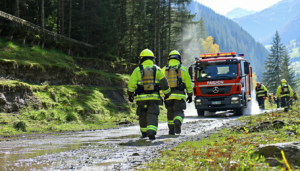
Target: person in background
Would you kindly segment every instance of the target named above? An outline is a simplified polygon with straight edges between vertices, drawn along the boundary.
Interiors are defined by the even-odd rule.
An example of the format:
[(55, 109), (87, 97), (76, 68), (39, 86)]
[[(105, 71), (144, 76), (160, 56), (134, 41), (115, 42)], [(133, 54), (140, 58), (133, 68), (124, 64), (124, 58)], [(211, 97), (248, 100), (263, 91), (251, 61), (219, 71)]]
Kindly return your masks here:
[[(191, 80), (187, 69), (183, 66), (182, 65), (182, 58), (179, 52), (175, 50), (174, 50), (170, 52), (168, 59), (168, 65), (163, 68), (162, 70), (164, 73), (168, 81), (169, 85), (171, 89), (171, 94), (169, 98), (165, 101), (165, 103), (167, 110), (167, 114), (169, 131), (169, 135), (173, 135), (182, 133), (181, 132), (181, 126), (183, 122), (184, 116), (184, 111), (182, 110), (186, 109), (186, 102), (191, 103), (192, 101), (193, 89)], [(188, 96), (188, 98), (186, 98), (186, 93)]]
[(281, 85), (278, 86), (276, 95), (278, 100), (279, 99), (280, 99), (281, 105), (281, 107), (283, 107), (285, 112), (288, 112), (290, 107), (290, 102), (289, 102), (291, 97), (293, 96), (293, 92), (290, 86), (291, 85), (288, 85), (285, 79), (282, 79), (281, 81)]
[(259, 82), (257, 82), (257, 85), (255, 89), (256, 91), (256, 100), (258, 101), (259, 107), (260, 109), (265, 110), (264, 100), (268, 99), (267, 98), (267, 89), (264, 85)]

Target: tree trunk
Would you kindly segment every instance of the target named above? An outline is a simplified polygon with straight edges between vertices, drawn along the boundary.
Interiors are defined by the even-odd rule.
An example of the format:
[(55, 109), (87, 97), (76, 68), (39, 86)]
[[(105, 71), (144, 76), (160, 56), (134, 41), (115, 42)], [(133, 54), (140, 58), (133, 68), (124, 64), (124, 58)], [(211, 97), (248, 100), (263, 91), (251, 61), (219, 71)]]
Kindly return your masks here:
[[(165, 11), (167, 4), (166, 0), (163, 0), (163, 4), (162, 15), (162, 27), (161, 32), (164, 33), (163, 36), (161, 43), (162, 41), (161, 54), (164, 58), (165, 54), (164, 56), (165, 45), (167, 41), (165, 38), (166, 38), (165, 35), (165, 29), (166, 31), (165, 24)], [(161, 59), (161, 64), (164, 65), (163, 59), (162, 61)]]
[(122, 0), (121, 0), (120, 5), (120, 10), (119, 15), (120, 13), (119, 18), (120, 16), (119, 23), (118, 34), (118, 38), (117, 53), (118, 58), (120, 54), (120, 45), (121, 33), (122, 19), (123, 15), (122, 17), (123, 11), (123, 7)]
[(169, 38), (168, 43), (168, 52), (167, 53), (171, 52), (170, 51), (171, 36), (171, 0), (169, 0), (169, 35), (168, 40)]
[(154, 6), (154, 39), (153, 50), (155, 54), (156, 52), (156, 34), (157, 30), (156, 19), (156, 0), (153, 0)]
[(61, 24), (61, 0), (57, 0), (57, 33), (60, 34), (61, 32), (61, 26), (60, 28)]
[(36, 11), (34, 12), (36, 12), (35, 16), (36, 14), (36, 25), (39, 25), (39, 6), (40, 8), (39, 4), (39, 0), (34, 1), (36, 2)]
[(7, 12), (7, 7), (6, 9), (7, 5), (6, 0), (4, 0), (3, 7), (4, 12)]
[(82, 34), (81, 32), (82, 36), (82, 41), (84, 41), (84, 34), (86, 29), (85, 24), (85, 0), (82, 0), (82, 26), (83, 30), (82, 28)]
[(69, 9), (70, 7), (69, 21), (69, 37), (71, 37), (71, 28), (72, 24), (71, 26), (72, 22), (72, 0), (70, 0), (70, 5)]
[(60, 25), (61, 29), (60, 34), (64, 35), (64, 0), (60, 0), (61, 2), (61, 6), (60, 4), (61, 8), (61, 20), (60, 18), (61, 22), (61, 27)]
[(16, 5), (15, 3), (16, 7), (15, 16), (18, 17), (20, 17), (19, 2), (19, 0), (15, 0)]
[(160, 26), (161, 28), (160, 23), (161, 25), (160, 20), (160, 0), (158, 0), (158, 48), (157, 46), (158, 54), (158, 66), (162, 67), (161, 66), (161, 63), (160, 50), (161, 52), (160, 47), (160, 30), (161, 32)]
[(44, 0), (41, 0), (41, 26), (44, 30), (45, 28), (45, 21), (44, 23), (45, 19), (44, 6)]
[(131, 59), (132, 55), (132, 41), (133, 29), (134, 25), (133, 27), (134, 23), (134, 19), (135, 9), (135, 0), (133, 0), (132, 3), (132, 14), (131, 18), (130, 33), (130, 42), (129, 40), (130, 46), (129, 56)]

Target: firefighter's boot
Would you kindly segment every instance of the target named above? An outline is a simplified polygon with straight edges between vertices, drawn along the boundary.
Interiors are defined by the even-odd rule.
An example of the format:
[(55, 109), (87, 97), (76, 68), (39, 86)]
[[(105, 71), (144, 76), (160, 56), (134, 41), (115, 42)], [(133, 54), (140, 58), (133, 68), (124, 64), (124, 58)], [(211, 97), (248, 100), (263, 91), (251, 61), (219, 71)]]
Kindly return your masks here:
[(175, 128), (169, 128), (169, 135), (175, 135)]
[(181, 122), (179, 120), (175, 120), (174, 122), (175, 126), (175, 132), (176, 134), (180, 134), (181, 132)]
[(142, 132), (142, 136), (139, 138), (147, 138), (148, 136), (146, 132)]
[(152, 130), (149, 131), (148, 129), (147, 134), (148, 138), (149, 136), (149, 140), (155, 140), (156, 138), (155, 139), (156, 132)]

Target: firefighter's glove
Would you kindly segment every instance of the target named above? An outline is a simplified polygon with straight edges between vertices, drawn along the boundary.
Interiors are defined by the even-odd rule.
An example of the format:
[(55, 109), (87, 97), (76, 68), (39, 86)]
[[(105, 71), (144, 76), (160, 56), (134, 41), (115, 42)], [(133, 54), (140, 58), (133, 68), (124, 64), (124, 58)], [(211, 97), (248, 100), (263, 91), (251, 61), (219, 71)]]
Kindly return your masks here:
[(187, 99), (187, 103), (191, 103), (192, 101), (192, 97), (188, 97)]
[(129, 98), (128, 98), (130, 102), (134, 102), (134, 96), (133, 95), (129, 95)]
[(165, 94), (164, 100), (168, 99), (171, 94), (171, 92), (167, 94)]
[(265, 101), (267, 98), (268, 97), (264, 97)]

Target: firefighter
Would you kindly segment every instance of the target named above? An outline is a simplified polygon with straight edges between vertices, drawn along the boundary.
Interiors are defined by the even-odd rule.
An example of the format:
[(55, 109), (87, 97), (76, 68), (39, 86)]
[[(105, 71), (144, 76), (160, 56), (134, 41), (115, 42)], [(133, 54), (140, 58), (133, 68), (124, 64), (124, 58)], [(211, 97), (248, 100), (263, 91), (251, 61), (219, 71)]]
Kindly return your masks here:
[(258, 102), (259, 106), (260, 109), (264, 110), (265, 108), (264, 104), (264, 100), (267, 99), (267, 90), (265, 86), (259, 82), (257, 82), (257, 85), (255, 91), (256, 89), (256, 98)]
[(135, 69), (130, 77), (128, 85), (128, 90), (127, 92), (129, 96), (129, 101), (132, 102), (135, 100), (137, 103), (138, 107), (136, 112), (139, 117), (139, 122), (142, 135), (142, 139), (143, 138), (149, 137), (150, 140), (154, 140), (157, 132), (159, 109), (160, 97), (159, 93), (161, 89), (165, 95), (166, 99), (170, 95), (171, 89), (169, 88), (167, 80), (164, 75), (161, 69), (154, 64), (156, 58), (151, 50), (145, 49), (140, 53), (139, 66)]
[(279, 85), (277, 89), (277, 94), (276, 94), (278, 101), (280, 98), (281, 106), (282, 107), (283, 107), (285, 112), (288, 112), (290, 104), (289, 101), (290, 101), (290, 97), (294, 96), (293, 95), (292, 89), (291, 89), (290, 85), (287, 84), (285, 79), (282, 79), (281, 81), (281, 85)]
[[(166, 66), (162, 69), (168, 81), (169, 85), (171, 89), (171, 94), (169, 98), (165, 101), (165, 103), (167, 110), (167, 115), (169, 131), (169, 135), (181, 134), (181, 126), (183, 122), (184, 116), (184, 111), (182, 110), (186, 109), (186, 99), (188, 103), (192, 103), (192, 98), (193, 92), (191, 80), (187, 69), (183, 66), (182, 65), (182, 58), (179, 52), (175, 50), (174, 50), (170, 52), (168, 59), (168, 65)], [(186, 92), (188, 96), (188, 98), (186, 98)]]

